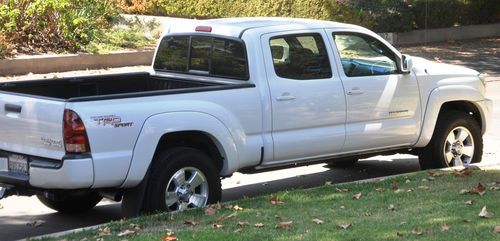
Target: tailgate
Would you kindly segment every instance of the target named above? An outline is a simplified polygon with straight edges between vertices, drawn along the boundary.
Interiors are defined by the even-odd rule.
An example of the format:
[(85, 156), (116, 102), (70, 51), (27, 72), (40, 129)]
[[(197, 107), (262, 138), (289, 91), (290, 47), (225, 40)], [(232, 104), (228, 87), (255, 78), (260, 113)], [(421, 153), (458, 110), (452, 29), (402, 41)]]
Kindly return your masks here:
[(63, 100), (51, 99), (45, 99), (41, 97), (11, 94), (8, 92), (0, 91), (0, 150), (17, 153), (48, 158), (61, 160), (65, 154), (63, 139), (62, 126), (65, 103)]

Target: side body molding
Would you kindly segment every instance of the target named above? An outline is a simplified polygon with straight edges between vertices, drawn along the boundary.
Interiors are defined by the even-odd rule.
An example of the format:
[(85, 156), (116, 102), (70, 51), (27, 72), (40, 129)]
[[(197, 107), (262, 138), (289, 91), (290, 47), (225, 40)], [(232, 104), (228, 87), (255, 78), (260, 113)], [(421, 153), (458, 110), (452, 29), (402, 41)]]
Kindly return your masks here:
[(428, 98), (423, 122), (420, 137), (414, 147), (425, 147), (430, 141), (432, 137), (442, 105), (447, 102), (458, 101), (467, 101), (476, 106), (481, 114), (483, 130), (483, 135), (486, 128), (490, 113), (483, 94), (476, 89), (469, 86), (461, 85), (452, 85), (450, 86), (446, 86), (438, 87), (432, 90)]
[(152, 161), (157, 146), (161, 137), (166, 134), (183, 131), (199, 131), (208, 134), (213, 140), (223, 157), (223, 166), (221, 174), (233, 172), (239, 168), (239, 164), (237, 152), (237, 146), (228, 128), (219, 120), (215, 117), (209, 114), (200, 112), (172, 112), (151, 116), (145, 122), (135, 145), (132, 159), (127, 177), (121, 187), (124, 188), (132, 187), (140, 183), (144, 177)]

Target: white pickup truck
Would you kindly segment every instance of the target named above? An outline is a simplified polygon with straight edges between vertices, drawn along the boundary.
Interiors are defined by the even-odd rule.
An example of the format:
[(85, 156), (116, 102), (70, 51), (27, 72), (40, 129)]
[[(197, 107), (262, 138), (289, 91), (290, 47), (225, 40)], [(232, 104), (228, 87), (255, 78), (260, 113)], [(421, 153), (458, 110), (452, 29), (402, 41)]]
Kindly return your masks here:
[(105, 196), (121, 202), (124, 215), (135, 215), (142, 212), (182, 210), (215, 202), (221, 198), (221, 177), (227, 177), (237, 171), (246, 172), (325, 161), (333, 165), (346, 165), (366, 157), (382, 154), (409, 153), (418, 155), (422, 169), (465, 165), (480, 162), (483, 148), (482, 137), (488, 126), (493, 103), (485, 98), (486, 84), (478, 72), (462, 67), (438, 63), (403, 55), (378, 35), (362, 27), (326, 21), (282, 18), (236, 18), (184, 22), (173, 25), (166, 30), (158, 45), (151, 72), (0, 83), (0, 197), (11, 195), (36, 195), (46, 206), (62, 212), (76, 212), (91, 209)]

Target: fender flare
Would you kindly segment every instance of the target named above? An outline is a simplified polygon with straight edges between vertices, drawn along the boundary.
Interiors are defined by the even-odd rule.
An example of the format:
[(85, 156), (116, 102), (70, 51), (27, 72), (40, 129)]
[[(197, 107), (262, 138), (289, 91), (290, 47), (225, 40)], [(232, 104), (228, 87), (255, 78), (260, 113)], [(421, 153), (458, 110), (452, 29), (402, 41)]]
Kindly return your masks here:
[(121, 187), (126, 188), (133, 187), (140, 183), (144, 178), (153, 159), (158, 144), (162, 136), (166, 134), (184, 131), (199, 131), (208, 134), (214, 141), (221, 154), (224, 158), (223, 163), (223, 167), (221, 173), (231, 173), (239, 168), (239, 162), (237, 152), (237, 146), (231, 133), (227, 127), (218, 119), (210, 114), (199, 112), (187, 111), (185, 112), (172, 112), (154, 115), (146, 119), (135, 145), (132, 158), (127, 176)]
[(419, 138), (414, 147), (425, 147), (430, 141), (433, 135), (442, 106), (447, 102), (458, 101), (467, 101), (476, 106), (481, 113), (482, 120), (485, 125), (483, 117), (485, 111), (483, 106), (478, 103), (485, 99), (482, 93), (476, 89), (469, 86), (461, 85), (454, 85), (452, 86), (448, 86), (438, 87), (432, 90), (427, 101), (425, 113)]

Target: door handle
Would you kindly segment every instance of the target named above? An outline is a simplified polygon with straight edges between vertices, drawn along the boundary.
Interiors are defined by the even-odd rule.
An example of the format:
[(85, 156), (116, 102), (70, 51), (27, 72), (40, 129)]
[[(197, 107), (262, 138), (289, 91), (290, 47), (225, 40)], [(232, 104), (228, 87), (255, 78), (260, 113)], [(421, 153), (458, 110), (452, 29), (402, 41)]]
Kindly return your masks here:
[(351, 89), (352, 90), (347, 91), (347, 95), (360, 95), (364, 93), (359, 87), (355, 87)]
[(295, 100), (296, 98), (296, 97), (291, 95), (290, 93), (286, 92), (284, 93), (280, 96), (275, 99), (278, 101), (286, 101)]
[(4, 108), (5, 112), (17, 113), (21, 113), (22, 107), (21, 105), (11, 104), (5, 104)]

